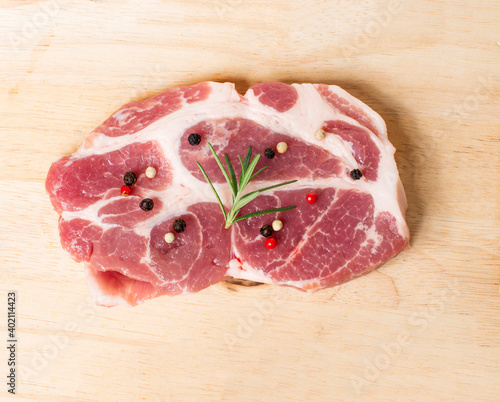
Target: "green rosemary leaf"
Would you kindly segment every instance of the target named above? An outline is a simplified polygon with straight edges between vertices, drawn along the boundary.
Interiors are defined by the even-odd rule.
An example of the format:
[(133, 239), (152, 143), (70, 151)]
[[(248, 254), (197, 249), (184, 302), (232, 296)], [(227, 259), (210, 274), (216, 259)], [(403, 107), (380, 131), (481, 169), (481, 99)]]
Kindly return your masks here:
[(248, 168), (245, 172), (245, 174), (242, 179), (242, 181), (240, 184), (240, 189), (241, 189), (245, 188), (248, 184), (252, 176), (254, 170), (257, 164), (261, 154), (257, 154), (248, 167)]
[(297, 182), (297, 180), (294, 180), (290, 181), (282, 183), (267, 187), (257, 190), (259, 193), (262, 192), (275, 188), (286, 185), (296, 182)]
[(259, 174), (263, 171), (269, 167), (266, 166), (262, 168), (261, 169), (251, 176), (250, 181), (251, 181)]
[(205, 171), (199, 162), (196, 162), (196, 163), (200, 169), (205, 178), (211, 187), (216, 196), (217, 199), (223, 213), (224, 217), (224, 218), (227, 222), (227, 215), (224, 207), (219, 196), (212, 183)]
[(241, 166), (241, 170), (239, 179), (238, 183), (241, 183), (241, 180), (244, 174), (244, 164), (240, 155), (238, 155), (238, 158)]
[(230, 179), (231, 179), (229, 183), (231, 187), (233, 196), (233, 202), (236, 197), (238, 192), (238, 184), (234, 170), (227, 153), (224, 154), (224, 155), (226, 163), (228, 168), (229, 174)]
[(231, 183), (229, 178), (222, 164), (213, 147), (210, 143), (207, 142), (208, 145), (217, 163), (225, 178), (229, 184)]
[(289, 184), (296, 182), (298, 180), (294, 180), (292, 181), (286, 182), (260, 189), (254, 191), (246, 194), (242, 197), (233, 205), (233, 209), (238, 210), (239, 210), (254, 199), (261, 193), (268, 190)]
[(296, 208), (296, 206), (290, 206), (288, 207), (278, 208), (274, 209), (270, 209), (258, 211), (242, 216), (234, 220), (234, 223), (246, 219), (256, 216), (273, 213), (285, 211), (290, 210)]
[(256, 191), (249, 193), (240, 198), (234, 205), (233, 203), (233, 210), (239, 211), (241, 208), (253, 200), (258, 196), (260, 192), (259, 191)]
[(247, 151), (247, 155), (246, 153), (245, 160), (243, 165), (243, 169), (245, 172), (248, 168), (250, 161), (252, 152), (252, 148), (250, 145)]

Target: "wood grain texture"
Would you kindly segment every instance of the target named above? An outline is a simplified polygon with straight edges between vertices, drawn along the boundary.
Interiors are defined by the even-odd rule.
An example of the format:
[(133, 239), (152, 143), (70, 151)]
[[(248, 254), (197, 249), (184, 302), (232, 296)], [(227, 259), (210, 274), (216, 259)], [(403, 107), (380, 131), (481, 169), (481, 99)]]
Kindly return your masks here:
[[(420, 0), (288, 1), (280, 0), (152, 1), (95, 1), (57, 0), (20, 2), (0, 0), (0, 136), (2, 175), (0, 179), (0, 250), (2, 254), (0, 334), (6, 334), (6, 292), (18, 291), (18, 400), (181, 401), (185, 400), (304, 401), (498, 400), (500, 393), (500, 250), (500, 120), (499, 113), (500, 9), (496, 0)], [(413, 247), (374, 272), (347, 284), (310, 295), (292, 289), (220, 283), (196, 295), (158, 298), (135, 308), (102, 308), (92, 304), (81, 267), (60, 248), (56, 217), (44, 189), (44, 179), (51, 162), (76, 150), (88, 133), (125, 102), (142, 99), (166, 89), (203, 80), (233, 81), (243, 93), (250, 85), (267, 80), (337, 84), (368, 104), (385, 119), (409, 202), (408, 217)], [(0, 374), (7, 375), (6, 349), (0, 347)], [(6, 385), (0, 386), (1, 396), (7, 398)]]

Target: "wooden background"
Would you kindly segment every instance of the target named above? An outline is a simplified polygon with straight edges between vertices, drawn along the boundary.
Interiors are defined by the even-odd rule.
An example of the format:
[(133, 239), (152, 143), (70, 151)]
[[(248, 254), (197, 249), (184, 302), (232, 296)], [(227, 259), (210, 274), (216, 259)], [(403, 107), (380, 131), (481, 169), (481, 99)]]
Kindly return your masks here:
[[(0, 215), (2, 266), (0, 270), (0, 338), (6, 336), (7, 291), (18, 292), (18, 400), (184, 401), (389, 400), (499, 401), (500, 397), (500, 231), (500, 117), (498, 103), (500, 96), (500, 9), (498, 1), (420, 0), (287, 1), (283, 0), (94, 1), (56, 0), (22, 2), (5, 0), (0, 1), (0, 126), (1, 140)], [(174, 86), (196, 83), (204, 80), (233, 81), (242, 93), (251, 85), (266, 80), (338, 84), (371, 106), (385, 118), (409, 202), (407, 217), (412, 236), (412, 247), (377, 271), (339, 287), (311, 294), (268, 286), (245, 287), (224, 282), (191, 296), (158, 298), (135, 308), (102, 308), (92, 304), (82, 270), (59, 246), (57, 219), (44, 190), (44, 178), (51, 162), (76, 150), (87, 134), (122, 104), (147, 97)], [(0, 377), (7, 375), (6, 348), (0, 347)], [(6, 385), (0, 385), (0, 398), (7, 398)]]

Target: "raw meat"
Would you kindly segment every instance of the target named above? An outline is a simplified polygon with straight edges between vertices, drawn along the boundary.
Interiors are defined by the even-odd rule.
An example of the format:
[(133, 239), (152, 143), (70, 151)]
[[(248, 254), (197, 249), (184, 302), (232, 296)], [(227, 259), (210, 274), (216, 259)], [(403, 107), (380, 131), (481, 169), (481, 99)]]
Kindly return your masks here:
[[(375, 269), (408, 246), (409, 234), (404, 217), (406, 201), (393, 155), (395, 150), (388, 140), (384, 121), (373, 110), (338, 87), (318, 84), (261, 83), (250, 88), (244, 96), (239, 95), (231, 83), (205, 82), (190, 86), (172, 89), (152, 98), (124, 106), (90, 134), (77, 152), (52, 164), (45, 183), (52, 203), (60, 216), (59, 227), (62, 246), (77, 261), (84, 263), (90, 288), (98, 304), (109, 306), (119, 304), (135, 305), (153, 297), (199, 291), (228, 277), (232, 277), (311, 290), (337, 285)], [(262, 156), (257, 167), (270, 166), (247, 187), (247, 191), (298, 178), (296, 183), (264, 193), (245, 207), (241, 213), (296, 204), (293, 210), (250, 218), (224, 229), (224, 220), (214, 195), (195, 163), (200, 162), (214, 183), (225, 205), (230, 207), (230, 189), (208, 149), (208, 140), (220, 156), (226, 151), (235, 163), (238, 155), (244, 156), (249, 145)], [(268, 251), (259, 230), (262, 225), (270, 223), (279, 218), (285, 227), (272, 235), (277, 239), (277, 248)], [(177, 217), (185, 220), (187, 229), (168, 244), (163, 238)], [(128, 198), (120, 194), (124, 173), (135, 172), (138, 180)], [(287, 143), (289, 150), (270, 159), (263, 157), (264, 150), (282, 141)], [(143, 198), (154, 199), (154, 209), (146, 212), (138, 207)], [(189, 145), (188, 139), (190, 133), (198, 133), (202, 139), (198, 146)], [(144, 174), (149, 165), (157, 169), (157, 177), (149, 178)], [(315, 204), (306, 203), (306, 194), (312, 192), (319, 196)], [(358, 181), (351, 178), (350, 171), (360, 169), (364, 175)], [(322, 141), (314, 135), (320, 128), (327, 133)]]

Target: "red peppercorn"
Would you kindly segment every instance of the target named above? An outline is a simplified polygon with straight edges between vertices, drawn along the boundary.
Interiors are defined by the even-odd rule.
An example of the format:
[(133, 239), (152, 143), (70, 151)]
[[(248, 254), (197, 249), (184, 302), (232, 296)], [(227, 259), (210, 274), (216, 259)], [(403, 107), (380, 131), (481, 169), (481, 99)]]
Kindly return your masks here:
[(131, 192), (131, 187), (127, 185), (123, 185), (121, 188), (121, 194), (124, 196), (129, 196)]
[(317, 195), (314, 193), (308, 193), (306, 197), (307, 202), (310, 204), (314, 204), (317, 200)]
[(266, 248), (271, 249), (275, 248), (277, 244), (277, 242), (275, 238), (268, 238), (267, 240), (266, 238), (265, 244)]

